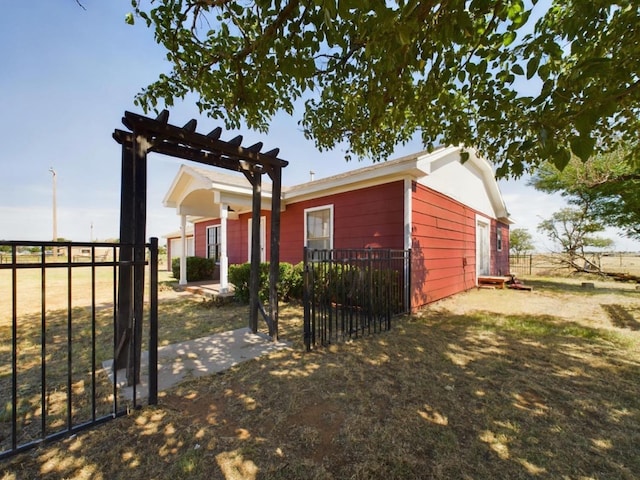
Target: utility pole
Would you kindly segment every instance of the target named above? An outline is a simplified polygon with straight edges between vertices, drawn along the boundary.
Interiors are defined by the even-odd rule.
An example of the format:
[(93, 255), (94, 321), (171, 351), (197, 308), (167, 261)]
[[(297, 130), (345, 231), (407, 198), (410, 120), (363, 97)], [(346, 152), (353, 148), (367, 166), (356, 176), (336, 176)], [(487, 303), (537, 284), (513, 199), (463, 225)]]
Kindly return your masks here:
[[(57, 214), (56, 191), (56, 180), (57, 175), (55, 170), (51, 166), (49, 170), (52, 175), (53, 197), (53, 237), (52, 241), (56, 242), (58, 237), (57, 234)], [(54, 245), (53, 250), (53, 256), (57, 258), (57, 249)]]

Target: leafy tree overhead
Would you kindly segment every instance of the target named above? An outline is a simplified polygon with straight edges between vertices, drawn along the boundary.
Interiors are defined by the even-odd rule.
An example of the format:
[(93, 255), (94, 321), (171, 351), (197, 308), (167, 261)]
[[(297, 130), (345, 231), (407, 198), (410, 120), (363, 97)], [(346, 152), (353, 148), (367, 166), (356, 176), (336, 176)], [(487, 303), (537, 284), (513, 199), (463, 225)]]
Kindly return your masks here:
[(605, 224), (622, 230), (628, 237), (640, 239), (640, 169), (632, 167), (625, 159), (627, 155), (625, 149), (608, 154), (595, 156), (583, 163), (577, 159), (572, 159), (565, 169), (560, 171), (552, 165), (546, 165), (538, 170), (529, 183), (537, 189), (549, 193), (561, 193), (571, 205), (589, 209), (589, 213)]
[[(139, 17), (155, 32), (155, 40), (165, 48), (172, 69), (142, 91), (135, 101), (146, 110), (195, 94), (196, 104), (204, 114), (224, 120), (228, 128), (237, 128), (243, 120), (248, 126), (265, 132), (276, 111), (292, 113), (304, 101), (301, 123), (307, 137), (313, 139), (319, 149), (330, 149), (346, 141), (348, 158), (369, 156), (377, 160), (388, 157), (396, 146), (418, 135), (428, 149), (439, 143), (473, 146), (496, 163), (498, 175), (519, 176), (549, 159), (559, 168), (566, 166), (572, 153), (585, 161), (593, 152), (606, 151), (635, 138), (640, 128), (640, 43), (639, 39), (640, 7), (637, 0), (456, 0), (449, 2), (413, 0), (132, 0), (134, 11), (125, 19), (131, 24)], [(640, 157), (636, 144), (626, 160), (635, 163)]]
[(509, 244), (510, 252), (516, 255), (526, 254), (534, 250), (533, 238), (530, 232), (525, 228), (517, 228), (510, 230)]

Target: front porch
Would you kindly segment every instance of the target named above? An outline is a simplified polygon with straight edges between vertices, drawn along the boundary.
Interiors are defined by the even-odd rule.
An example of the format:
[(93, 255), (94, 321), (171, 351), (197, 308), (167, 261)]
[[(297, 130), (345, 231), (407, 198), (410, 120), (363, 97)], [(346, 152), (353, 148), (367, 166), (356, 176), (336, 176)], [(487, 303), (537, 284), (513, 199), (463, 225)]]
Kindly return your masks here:
[(231, 284), (227, 284), (226, 289), (222, 288), (219, 280), (204, 280), (206, 281), (191, 282), (178, 286), (178, 288), (190, 293), (200, 295), (206, 298), (211, 299), (229, 300), (233, 298), (234, 294), (234, 286)]

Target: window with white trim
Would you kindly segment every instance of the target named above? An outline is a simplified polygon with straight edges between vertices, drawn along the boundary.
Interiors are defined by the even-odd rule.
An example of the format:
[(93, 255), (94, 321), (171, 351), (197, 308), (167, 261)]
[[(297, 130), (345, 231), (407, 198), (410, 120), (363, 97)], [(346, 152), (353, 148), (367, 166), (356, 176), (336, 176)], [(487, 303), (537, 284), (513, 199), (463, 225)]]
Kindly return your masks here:
[(211, 258), (217, 261), (219, 260), (221, 251), (221, 225), (216, 225), (214, 226), (209, 226), (206, 230), (207, 258)]
[(497, 251), (502, 251), (502, 230), (500, 226), (498, 225), (497, 224), (496, 231), (496, 243)]
[(304, 217), (305, 239), (305, 246), (311, 249), (333, 249), (333, 205), (324, 206), (305, 209)]

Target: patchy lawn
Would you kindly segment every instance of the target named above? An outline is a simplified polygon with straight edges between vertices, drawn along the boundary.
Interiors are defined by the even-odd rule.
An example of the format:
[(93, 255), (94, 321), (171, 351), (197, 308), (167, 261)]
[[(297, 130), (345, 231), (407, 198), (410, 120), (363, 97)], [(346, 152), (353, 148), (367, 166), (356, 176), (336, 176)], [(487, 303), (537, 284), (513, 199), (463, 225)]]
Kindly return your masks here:
[(284, 306), (280, 318), (284, 338), (294, 342), (293, 348), (242, 364), (222, 374), (192, 380), (161, 394), (158, 407), (148, 407), (64, 441), (52, 443), (0, 463), (0, 476), (3, 480), (29, 478), (110, 479), (116, 478), (199, 479), (362, 479), (381, 478), (488, 479), (492, 478), (631, 479), (640, 478), (640, 385), (640, 293), (633, 285), (597, 282), (595, 290), (583, 290), (577, 280), (526, 279), (535, 291), (475, 290), (435, 303), (414, 316), (398, 320), (392, 331), (309, 353), (303, 352), (300, 307)]

